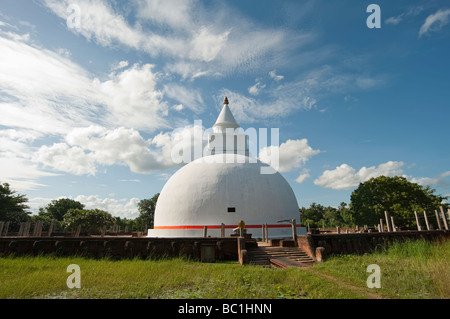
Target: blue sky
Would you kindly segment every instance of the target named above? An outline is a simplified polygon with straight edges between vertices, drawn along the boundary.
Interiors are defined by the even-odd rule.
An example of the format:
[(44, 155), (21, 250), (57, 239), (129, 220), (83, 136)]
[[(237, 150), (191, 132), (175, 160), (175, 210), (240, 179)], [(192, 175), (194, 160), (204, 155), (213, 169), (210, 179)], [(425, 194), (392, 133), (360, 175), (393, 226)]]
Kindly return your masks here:
[[(3, 0), (0, 4), (0, 180), (29, 198), (32, 212), (59, 197), (69, 197), (80, 201), (88, 207), (105, 209), (116, 216), (131, 218), (137, 217), (137, 202), (160, 192), (167, 179), (181, 166), (171, 159), (171, 150), (196, 130), (209, 130), (219, 114), (224, 96), (228, 96), (233, 114), (242, 128), (279, 128), (279, 146), (280, 159), (279, 169), (293, 188), (300, 206), (309, 206), (312, 202), (334, 206), (350, 201), (350, 194), (362, 182), (379, 175), (404, 176), (413, 182), (431, 186), (440, 195), (450, 195), (449, 103), (450, 99), (450, 5), (445, 1), (207, 1), (186, 0), (168, 1), (135, 0), (126, 2), (110, 0), (24, 1)], [(372, 3), (379, 5), (381, 28), (368, 28), (366, 21), (371, 13), (365, 10)], [(202, 126), (194, 125), (200, 119)]]

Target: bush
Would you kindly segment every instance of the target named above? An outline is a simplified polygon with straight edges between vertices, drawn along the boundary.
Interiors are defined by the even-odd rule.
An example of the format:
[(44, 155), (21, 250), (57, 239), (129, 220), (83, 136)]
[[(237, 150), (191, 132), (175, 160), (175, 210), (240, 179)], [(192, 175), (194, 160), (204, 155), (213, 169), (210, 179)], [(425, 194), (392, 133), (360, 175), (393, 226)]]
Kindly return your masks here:
[(105, 211), (97, 209), (86, 210), (82, 209), (71, 209), (63, 216), (63, 225), (66, 230), (74, 231), (79, 225), (84, 230), (90, 232), (95, 232), (100, 231), (103, 226), (111, 226), (114, 220), (111, 214)]

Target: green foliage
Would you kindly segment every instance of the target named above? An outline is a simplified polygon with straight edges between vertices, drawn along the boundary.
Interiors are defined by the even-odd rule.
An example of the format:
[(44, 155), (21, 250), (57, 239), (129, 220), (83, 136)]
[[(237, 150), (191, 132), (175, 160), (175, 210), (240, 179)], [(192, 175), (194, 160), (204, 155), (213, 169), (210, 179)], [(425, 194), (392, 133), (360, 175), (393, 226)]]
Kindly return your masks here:
[(39, 208), (38, 215), (31, 216), (34, 223), (39, 220), (44, 223), (44, 228), (48, 228), (51, 222), (57, 220), (56, 226), (60, 225), (67, 230), (75, 230), (80, 224), (84, 231), (94, 232), (100, 230), (104, 226), (118, 225), (122, 231), (127, 227), (129, 231), (142, 231), (147, 229), (153, 227), (154, 214), (159, 193), (148, 199), (143, 199), (138, 204), (139, 217), (132, 219), (122, 218), (112, 216), (108, 213), (99, 209), (85, 210), (85, 206), (80, 202), (67, 198), (62, 198), (57, 200), (53, 200), (44, 207)]
[(350, 227), (354, 225), (353, 222), (352, 217), (347, 206), (346, 202), (341, 202), (340, 206), (337, 208), (329, 206), (327, 207), (320, 205), (321, 204), (312, 203), (309, 208), (302, 207), (300, 210), (301, 221), (303, 226), (309, 225), (312, 228), (320, 228), (324, 225), (326, 227), (346, 226)]
[(77, 201), (67, 198), (63, 198), (56, 200), (52, 200), (44, 209), (40, 210), (39, 214), (48, 216), (52, 219), (59, 220), (57, 221), (62, 221), (66, 213), (71, 209), (84, 209), (84, 205)]
[(136, 219), (136, 227), (139, 229), (144, 229), (145, 227), (149, 228), (153, 228), (154, 222), (154, 212), (155, 214), (156, 205), (159, 195), (159, 193), (155, 194), (151, 199), (145, 199), (141, 200), (138, 204), (138, 209), (140, 214)]
[(128, 227), (128, 231), (133, 231), (138, 230), (136, 226), (136, 220), (134, 219), (121, 218), (121, 217), (114, 216), (113, 219), (113, 225), (118, 225), (120, 228), (120, 230), (124, 230)]
[(380, 218), (384, 218), (384, 212), (388, 211), (390, 215), (394, 217), (396, 224), (409, 227), (415, 226), (414, 211), (422, 212), (425, 211), (433, 213), (441, 205), (443, 200), (448, 198), (433, 194), (436, 191), (428, 186), (424, 187), (420, 185), (407, 181), (405, 177), (391, 177), (381, 176), (360, 184), (358, 188), (352, 193), (350, 207), (353, 219), (357, 225), (371, 225), (379, 223)]
[(18, 229), (21, 223), (30, 220), (30, 212), (27, 211), (29, 208), (25, 203), (29, 202), (25, 195), (16, 194), (16, 191), (11, 190), (8, 183), (0, 184), (0, 221), (10, 221), (10, 229)]
[(392, 243), (388, 243), (378, 252), (390, 257), (399, 259), (400, 260), (404, 260), (408, 258), (412, 258), (423, 261), (427, 260), (432, 256), (433, 248), (437, 245), (429, 241), (421, 240), (408, 240), (404, 242), (397, 241)]
[(69, 209), (69, 211), (64, 215), (63, 219), (63, 223), (64, 227), (68, 230), (75, 230), (79, 225), (84, 230), (89, 232), (93, 232), (100, 231), (103, 226), (110, 226), (113, 222), (113, 218), (110, 214), (105, 211), (97, 209), (86, 210), (82, 209)]
[(40, 214), (36, 215), (32, 215), (31, 218), (33, 228), (37, 221), (41, 221), (43, 225), (43, 228), (48, 230), (50, 228), (50, 224), (53, 222), (54, 223), (53, 227), (53, 231), (61, 230), (61, 221), (57, 221), (46, 214)]

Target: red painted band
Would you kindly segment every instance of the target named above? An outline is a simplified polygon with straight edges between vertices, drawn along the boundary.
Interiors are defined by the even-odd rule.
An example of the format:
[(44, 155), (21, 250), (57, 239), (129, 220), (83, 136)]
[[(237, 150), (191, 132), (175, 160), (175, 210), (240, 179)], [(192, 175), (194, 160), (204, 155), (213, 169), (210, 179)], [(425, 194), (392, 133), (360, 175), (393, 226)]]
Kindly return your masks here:
[[(209, 229), (221, 229), (221, 225), (182, 225), (178, 226), (154, 226), (154, 229), (203, 229), (205, 226)], [(270, 228), (289, 228), (293, 225), (289, 224), (268, 224), (267, 227)], [(256, 228), (261, 229), (263, 225), (246, 225), (245, 228)], [(238, 227), (238, 225), (225, 225), (224, 227), (228, 229), (233, 229)], [(301, 225), (296, 225), (297, 227), (301, 227)]]

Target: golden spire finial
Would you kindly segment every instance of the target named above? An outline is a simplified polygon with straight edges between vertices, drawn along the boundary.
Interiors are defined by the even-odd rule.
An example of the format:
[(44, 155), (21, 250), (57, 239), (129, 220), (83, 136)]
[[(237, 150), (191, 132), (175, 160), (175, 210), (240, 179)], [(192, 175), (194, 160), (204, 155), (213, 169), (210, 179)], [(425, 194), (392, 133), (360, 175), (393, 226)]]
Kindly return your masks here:
[(226, 96), (223, 102), (223, 104), (229, 104), (227, 97)]

